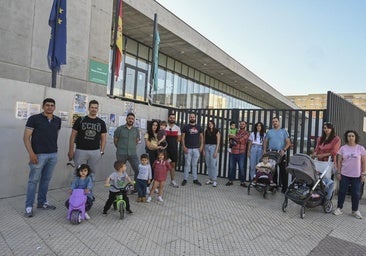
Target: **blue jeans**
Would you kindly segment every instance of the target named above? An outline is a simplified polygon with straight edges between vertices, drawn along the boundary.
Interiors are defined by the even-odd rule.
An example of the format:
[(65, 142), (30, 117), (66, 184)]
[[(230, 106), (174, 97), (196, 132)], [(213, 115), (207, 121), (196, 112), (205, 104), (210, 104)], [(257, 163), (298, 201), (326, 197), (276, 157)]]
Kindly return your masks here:
[(200, 155), (199, 148), (188, 148), (188, 151), (186, 155), (185, 153), (185, 158), (184, 175), (184, 179), (187, 180), (188, 180), (190, 170), (192, 169), (192, 173), (194, 181), (195, 180), (197, 180), (197, 166)]
[(250, 153), (250, 166), (249, 179), (251, 180), (255, 177), (256, 171), (256, 166), (261, 158), (263, 153), (263, 150), (262, 145), (260, 145), (252, 144), (251, 150)]
[(134, 179), (136, 182), (138, 174), (139, 159), (137, 155), (138, 154), (133, 155), (121, 154), (116, 154), (117, 161), (118, 160), (125, 162), (129, 161), (130, 164), (134, 172)]
[(213, 156), (214, 154), (216, 149), (216, 145), (214, 144), (206, 144), (205, 147), (205, 160), (209, 178), (210, 180), (215, 181), (217, 180), (218, 170), (218, 164), (217, 166), (218, 160), (218, 154), (215, 159)]
[(229, 181), (231, 181), (235, 180), (236, 176), (236, 167), (238, 163), (239, 169), (239, 178), (240, 182), (244, 182), (245, 180), (246, 175), (246, 171), (244, 168), (245, 163), (246, 155), (245, 153), (238, 154), (234, 154), (230, 153), (229, 156), (229, 173), (228, 177)]
[(147, 180), (137, 179), (136, 182), (136, 187), (138, 195), (138, 197), (145, 197), (146, 195), (146, 193), (148, 182)]
[(327, 199), (331, 200), (333, 194), (334, 186), (334, 182), (333, 180), (329, 178), (323, 177), (323, 182), (325, 186), (325, 189), (327, 193)]
[(38, 164), (29, 163), (30, 169), (26, 198), (25, 207), (33, 207), (34, 202), (35, 198), (35, 194), (37, 189), (37, 183), (39, 183), (38, 190), (38, 194), (37, 201), (38, 205), (42, 205), (47, 202), (47, 195), (49, 183), (52, 177), (53, 171), (56, 165), (57, 161), (57, 153), (51, 153), (49, 154), (37, 154)]
[(337, 208), (341, 208), (342, 210), (349, 184), (351, 184), (351, 195), (352, 207), (352, 211), (357, 211), (359, 206), (360, 193), (361, 183), (360, 177), (356, 177), (356, 178), (352, 177), (348, 177), (341, 174), (341, 178), (339, 192), (338, 197)]

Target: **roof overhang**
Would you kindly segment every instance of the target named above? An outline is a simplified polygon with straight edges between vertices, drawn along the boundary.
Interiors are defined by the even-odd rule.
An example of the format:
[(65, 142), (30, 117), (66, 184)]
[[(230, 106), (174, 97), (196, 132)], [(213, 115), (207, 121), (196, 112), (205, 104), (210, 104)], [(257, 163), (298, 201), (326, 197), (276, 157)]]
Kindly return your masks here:
[(245, 92), (248, 96), (245, 101), (263, 108), (290, 109), (298, 109), (298, 107), (284, 96), (222, 50), (177, 17), (158, 3), (151, 0), (123, 0), (123, 34), (151, 47), (152, 45), (153, 19), (156, 12), (158, 19), (160, 38), (160, 52), (161, 52), (216, 79), (237, 90)]

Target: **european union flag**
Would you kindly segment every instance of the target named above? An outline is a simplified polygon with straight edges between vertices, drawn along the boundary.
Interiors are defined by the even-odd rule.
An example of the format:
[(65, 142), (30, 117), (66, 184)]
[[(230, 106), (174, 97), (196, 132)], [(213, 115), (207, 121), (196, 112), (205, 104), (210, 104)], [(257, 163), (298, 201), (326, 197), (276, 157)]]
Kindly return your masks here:
[(66, 64), (66, 43), (67, 39), (66, 26), (66, 0), (54, 0), (49, 19), (49, 25), (51, 28), (51, 35), (49, 44), (48, 55), (48, 64), (50, 69), (59, 71), (62, 64)]

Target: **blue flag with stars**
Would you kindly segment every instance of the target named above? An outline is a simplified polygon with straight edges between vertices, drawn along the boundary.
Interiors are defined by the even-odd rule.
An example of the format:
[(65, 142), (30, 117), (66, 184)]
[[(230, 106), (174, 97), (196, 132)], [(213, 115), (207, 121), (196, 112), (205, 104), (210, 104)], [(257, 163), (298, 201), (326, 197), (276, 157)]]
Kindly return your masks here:
[(51, 35), (49, 43), (48, 56), (47, 55), (48, 60), (48, 64), (50, 69), (59, 71), (61, 65), (66, 64), (66, 43), (67, 39), (66, 26), (66, 0), (54, 0), (49, 19), (49, 25), (51, 28)]

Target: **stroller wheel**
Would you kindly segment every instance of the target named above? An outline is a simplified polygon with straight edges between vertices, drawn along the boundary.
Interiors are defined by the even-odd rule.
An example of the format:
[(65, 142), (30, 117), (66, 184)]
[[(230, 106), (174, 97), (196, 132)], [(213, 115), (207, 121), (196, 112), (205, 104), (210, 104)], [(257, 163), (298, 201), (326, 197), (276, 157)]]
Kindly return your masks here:
[(74, 210), (71, 212), (70, 219), (71, 223), (75, 225), (80, 224), (82, 220), (81, 212), (78, 210)]
[(333, 204), (331, 200), (326, 199), (323, 205), (323, 209), (325, 213), (331, 213), (333, 209)]
[(282, 205), (282, 211), (285, 212), (286, 212), (286, 209), (288, 204), (288, 200), (286, 197)]
[(305, 216), (305, 207), (303, 206), (301, 206), (300, 213), (300, 217), (303, 219)]

